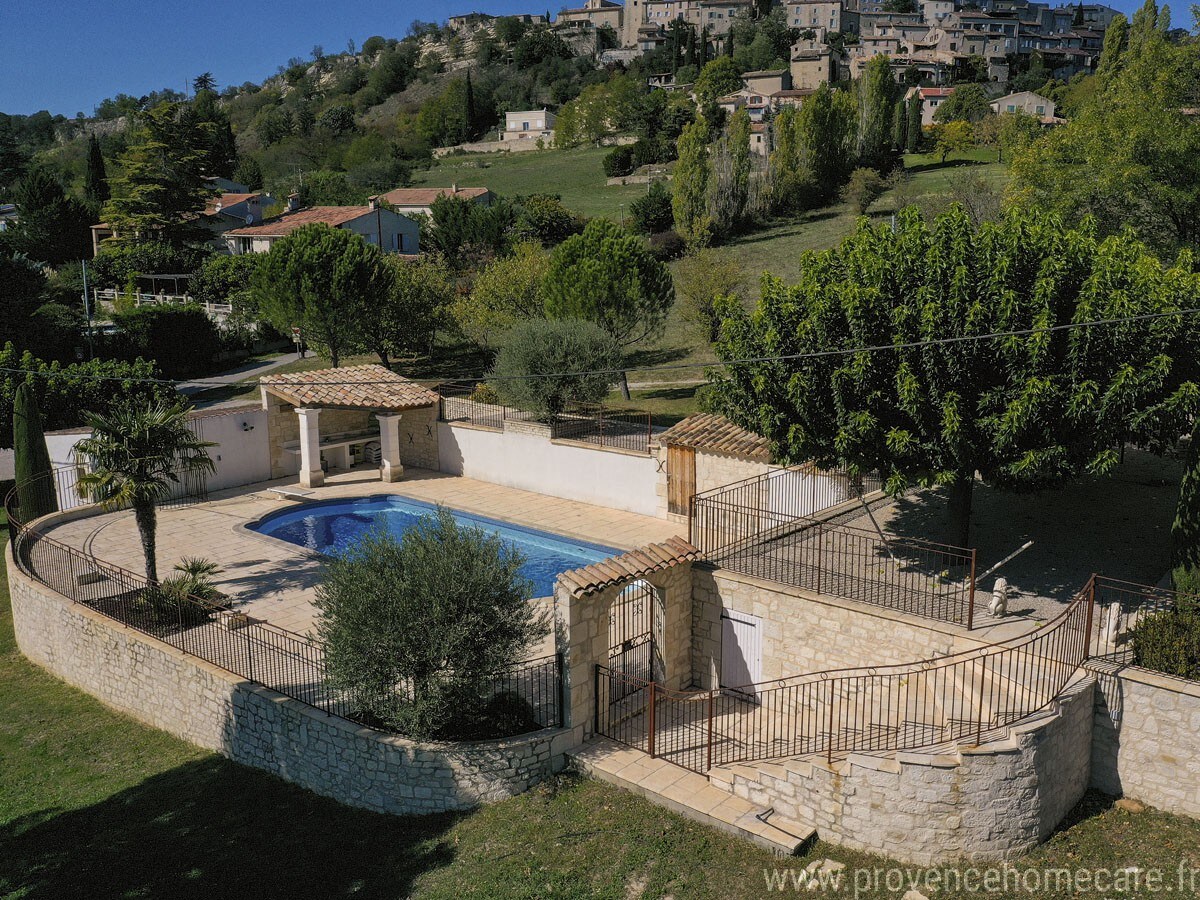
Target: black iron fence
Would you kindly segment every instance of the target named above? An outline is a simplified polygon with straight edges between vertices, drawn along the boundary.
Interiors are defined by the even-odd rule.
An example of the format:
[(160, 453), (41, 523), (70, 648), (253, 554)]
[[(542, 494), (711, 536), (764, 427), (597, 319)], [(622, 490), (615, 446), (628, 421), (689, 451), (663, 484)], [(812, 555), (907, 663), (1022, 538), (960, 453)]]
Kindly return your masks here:
[(596, 674), (596, 732), (701, 774), (716, 765), (818, 754), (831, 758), (851, 752), (881, 752), (923, 748), (951, 740), (979, 744), (1000, 734), (1004, 728), (1049, 706), (1063, 691), (1087, 657), (1097, 585), (1093, 578), (1054, 621), (1020, 639), (949, 656), (903, 665), (830, 671), (731, 688), (680, 692), (597, 665)]
[(690, 536), (707, 560), (726, 569), (816, 592), (889, 608), (918, 616), (974, 627), (975, 550), (932, 542), (886, 535), (881, 530), (829, 523), (817, 517), (843, 504), (852, 503), (882, 488), (877, 477), (803, 468), (773, 471), (693, 497)]
[[(232, 673), (336, 716), (365, 721), (346, 694), (330, 685), (322, 647), (313, 637), (297, 634), (216, 603), (163, 587), (132, 571), (105, 562), (81, 550), (58, 541), (29, 526), (22, 505), (47, 494), (25, 484), (11, 490), (5, 501), (13, 559), (22, 572), (72, 601)], [(481, 689), (481, 699), (503, 695), (518, 698), (524, 715), (532, 728), (560, 727), (563, 707), (561, 654), (528, 661), (494, 674)], [(58, 470), (43, 479), (65, 501), (80, 505), (87, 500), (80, 490), (77, 476)], [(195, 496), (167, 502), (195, 502)]]
[[(545, 423), (552, 439), (570, 440), (639, 453), (649, 453), (653, 434), (652, 415), (645, 411), (613, 408), (600, 404), (571, 403), (550, 422)], [(468, 424), (479, 427), (503, 431), (505, 421), (535, 423), (540, 421), (534, 414), (495, 402), (480, 394), (477, 383), (451, 383), (439, 385), (436, 390), (441, 397), (440, 418), (446, 422)]]

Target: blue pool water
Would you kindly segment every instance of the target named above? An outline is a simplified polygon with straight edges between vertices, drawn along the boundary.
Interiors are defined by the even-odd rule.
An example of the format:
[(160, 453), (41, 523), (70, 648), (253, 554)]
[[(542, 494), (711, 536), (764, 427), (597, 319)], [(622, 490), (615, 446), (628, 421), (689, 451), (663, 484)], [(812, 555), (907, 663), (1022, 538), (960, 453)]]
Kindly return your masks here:
[[(405, 498), (387, 496), (311, 503), (295, 509), (266, 516), (249, 526), (253, 530), (324, 554), (335, 555), (351, 546), (378, 523), (398, 538), (422, 517), (435, 512), (436, 506)], [(534, 583), (536, 597), (553, 595), (555, 580), (560, 573), (602, 560), (621, 552), (613, 548), (597, 545), (456, 510), (450, 510), (459, 525), (474, 526), (497, 536), (527, 559), (521, 573)]]

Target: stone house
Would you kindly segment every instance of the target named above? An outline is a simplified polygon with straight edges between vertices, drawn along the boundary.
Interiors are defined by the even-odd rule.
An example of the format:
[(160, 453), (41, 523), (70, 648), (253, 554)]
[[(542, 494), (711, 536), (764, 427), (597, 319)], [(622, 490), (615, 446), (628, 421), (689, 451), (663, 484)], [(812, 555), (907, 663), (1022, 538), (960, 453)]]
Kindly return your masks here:
[(415, 254), (419, 252), (419, 228), (415, 221), (383, 207), (372, 200), (367, 206), (293, 208), (279, 216), (262, 223), (233, 229), (225, 233), (224, 237), (229, 252), (235, 255), (268, 252), (276, 240), (307, 224), (320, 223), (359, 234), (365, 240), (386, 252), (394, 253)]
[(544, 108), (538, 110), (509, 111), (505, 113), (505, 127), (499, 138), (503, 141), (543, 139), (547, 144), (553, 140), (553, 131), (556, 120), (555, 114)]

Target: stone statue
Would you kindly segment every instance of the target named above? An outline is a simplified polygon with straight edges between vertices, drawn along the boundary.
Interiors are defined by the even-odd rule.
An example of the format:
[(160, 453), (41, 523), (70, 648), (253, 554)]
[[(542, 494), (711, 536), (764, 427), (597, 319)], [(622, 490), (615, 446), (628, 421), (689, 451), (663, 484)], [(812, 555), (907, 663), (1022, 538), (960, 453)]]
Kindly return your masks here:
[(998, 577), (995, 581), (991, 600), (988, 606), (988, 610), (991, 615), (996, 618), (1004, 617), (1007, 613), (1008, 601), (1008, 585), (1005, 577)]

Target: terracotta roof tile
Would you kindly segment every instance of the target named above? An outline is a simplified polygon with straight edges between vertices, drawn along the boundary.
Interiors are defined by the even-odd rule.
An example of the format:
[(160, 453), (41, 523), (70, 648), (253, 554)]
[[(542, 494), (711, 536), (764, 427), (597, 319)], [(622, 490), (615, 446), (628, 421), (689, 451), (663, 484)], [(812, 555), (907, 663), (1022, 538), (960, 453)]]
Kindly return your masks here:
[(663, 543), (653, 544), (577, 569), (562, 573), (559, 577), (565, 586), (577, 593), (592, 593), (607, 587), (636, 579), (657, 571), (661, 571), (684, 562), (699, 559), (699, 551), (687, 541), (678, 537), (672, 537)]
[(268, 392), (298, 407), (322, 407), (401, 411), (426, 407), (439, 402), (437, 393), (380, 365), (364, 365), (264, 376), (259, 382)]
[(767, 439), (740, 427), (719, 414), (703, 413), (690, 416), (655, 436), (655, 442), (660, 446), (681, 446), (769, 463), (772, 457)]
[(367, 206), (318, 206), (285, 213), (258, 225), (244, 227), (230, 230), (225, 235), (275, 237), (287, 235), (292, 231), (306, 224), (321, 223), (336, 227), (364, 216), (375, 211)]

